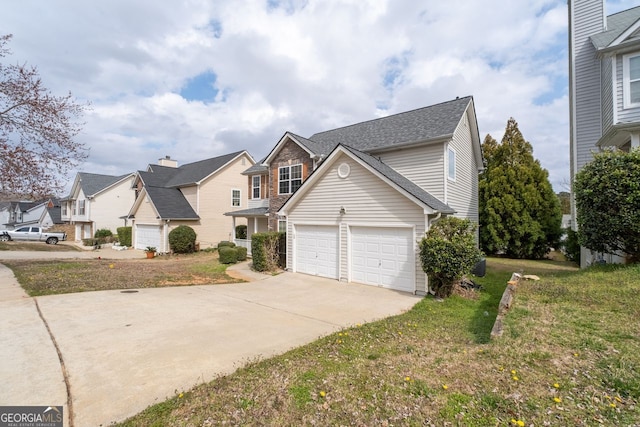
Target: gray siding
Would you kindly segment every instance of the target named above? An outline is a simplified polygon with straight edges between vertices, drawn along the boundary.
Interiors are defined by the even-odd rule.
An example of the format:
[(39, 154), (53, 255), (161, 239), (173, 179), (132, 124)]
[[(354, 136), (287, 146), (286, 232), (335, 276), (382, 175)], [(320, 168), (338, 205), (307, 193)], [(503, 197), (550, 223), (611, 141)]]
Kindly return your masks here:
[(616, 62), (617, 80), (616, 84), (617, 90), (616, 102), (617, 110), (617, 119), (618, 123), (625, 123), (640, 122), (640, 107), (624, 109), (624, 92), (623, 69), (623, 55), (617, 55)]
[(600, 86), (601, 80), (599, 60), (596, 58), (595, 49), (589, 38), (592, 35), (604, 31), (604, 0), (570, 0), (570, 13), (572, 18), (570, 33), (570, 52), (573, 69), (572, 74), (572, 82), (575, 87), (575, 92), (572, 91), (572, 111), (575, 121), (572, 125), (572, 158), (573, 156), (572, 167), (578, 170), (572, 170), (572, 175), (582, 168), (592, 157), (591, 152), (602, 134), (601, 129), (601, 91)]
[(380, 159), (385, 163), (410, 180), (441, 201), (445, 202), (445, 187), (444, 183), (445, 165), (443, 143), (438, 143), (430, 145), (395, 151), (381, 154)]
[(478, 192), (478, 168), (473, 151), (473, 143), (469, 129), (468, 120), (463, 119), (458, 126), (450, 143), (456, 153), (456, 178), (454, 182), (447, 178), (447, 199), (443, 201), (456, 210), (455, 216), (462, 218), (467, 218), (476, 223), (479, 223)]
[(602, 133), (604, 134), (614, 125), (614, 112), (613, 77), (612, 61), (611, 58), (603, 58), (601, 65), (602, 79), (601, 97), (602, 101)]
[[(287, 253), (294, 254), (293, 224), (338, 225), (340, 234), (339, 239), (339, 274), (340, 280), (347, 280), (349, 271), (348, 246), (348, 226), (414, 227), (416, 241), (425, 234), (425, 217), (423, 209), (408, 199), (347, 156), (341, 155), (325, 170), (323, 175), (302, 199), (288, 210), (288, 232)], [(415, 265), (416, 291), (425, 292), (425, 275), (420, 266), (417, 243), (415, 247)], [(341, 163), (348, 163), (351, 169), (350, 175), (344, 179), (338, 177), (337, 168)], [(287, 256), (287, 268), (292, 269), (292, 256)], [(340, 215), (340, 207), (345, 207), (345, 215)]]

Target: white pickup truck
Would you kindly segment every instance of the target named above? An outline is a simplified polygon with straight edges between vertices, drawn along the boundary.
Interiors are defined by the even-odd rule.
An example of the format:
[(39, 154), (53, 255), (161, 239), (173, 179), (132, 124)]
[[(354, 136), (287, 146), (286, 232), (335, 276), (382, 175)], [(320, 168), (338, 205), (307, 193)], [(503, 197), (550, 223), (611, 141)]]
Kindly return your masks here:
[(40, 227), (31, 227), (27, 226), (14, 230), (4, 230), (0, 231), (0, 241), (9, 241), (13, 240), (28, 241), (43, 241), (49, 244), (56, 244), (60, 241), (63, 241), (67, 239), (66, 233), (60, 232), (46, 232)]

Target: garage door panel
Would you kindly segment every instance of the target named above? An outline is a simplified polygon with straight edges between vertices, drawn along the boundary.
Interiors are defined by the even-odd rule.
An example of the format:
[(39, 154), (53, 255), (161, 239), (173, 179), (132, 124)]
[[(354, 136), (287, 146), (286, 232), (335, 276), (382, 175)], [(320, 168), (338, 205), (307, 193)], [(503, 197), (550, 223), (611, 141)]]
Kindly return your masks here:
[(351, 279), (356, 282), (400, 290), (409, 291), (415, 291), (414, 271), (413, 236), (413, 229), (391, 228), (383, 228), (353, 227), (351, 235)]
[(136, 225), (136, 236), (135, 249), (144, 249), (149, 246), (153, 247), (160, 248), (161, 244), (161, 230), (159, 226), (151, 225)]
[(303, 273), (308, 274), (331, 278), (338, 278), (338, 258), (337, 254), (338, 246), (338, 231), (337, 227), (303, 225), (305, 226), (296, 226), (296, 271)]

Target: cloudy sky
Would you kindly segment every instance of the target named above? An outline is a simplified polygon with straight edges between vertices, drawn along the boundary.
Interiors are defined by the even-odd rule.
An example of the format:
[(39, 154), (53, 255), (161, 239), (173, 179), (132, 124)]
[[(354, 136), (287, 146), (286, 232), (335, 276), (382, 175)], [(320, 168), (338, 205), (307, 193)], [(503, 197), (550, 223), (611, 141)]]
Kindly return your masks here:
[[(0, 34), (14, 34), (9, 47), (14, 54), (3, 59), (37, 66), (46, 86), (61, 96), (70, 91), (79, 101), (92, 103), (85, 117), (86, 125), (77, 139), (90, 148), (90, 155), (79, 171), (117, 175), (141, 169), (167, 154), (182, 164), (246, 149), (259, 161), (287, 130), (305, 136), (329, 129), (450, 100), (458, 96), (474, 95), (481, 137), (489, 133), (499, 141), (509, 116), (515, 118), (557, 191), (567, 190), (569, 163), (567, 28), (567, 0), (191, 0), (171, 1), (141, 0), (112, 0), (101, 2), (78, 0), (39, 1), (25, 0), (4, 2), (0, 16)], [(607, 14), (637, 6), (637, 0), (608, 0), (606, 6)]]

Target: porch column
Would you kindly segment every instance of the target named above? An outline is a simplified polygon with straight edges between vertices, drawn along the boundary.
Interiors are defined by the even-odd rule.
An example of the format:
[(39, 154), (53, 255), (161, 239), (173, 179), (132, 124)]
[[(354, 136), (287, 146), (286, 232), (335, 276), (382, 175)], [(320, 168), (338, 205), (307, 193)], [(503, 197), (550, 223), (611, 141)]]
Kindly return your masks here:
[(232, 235), (231, 233), (232, 239), (230, 239), (231, 242), (236, 243), (236, 232), (235, 234), (236, 226), (236, 217), (234, 216), (232, 216)]
[(253, 233), (251, 234), (254, 234), (258, 232), (258, 217), (254, 217), (253, 220)]

